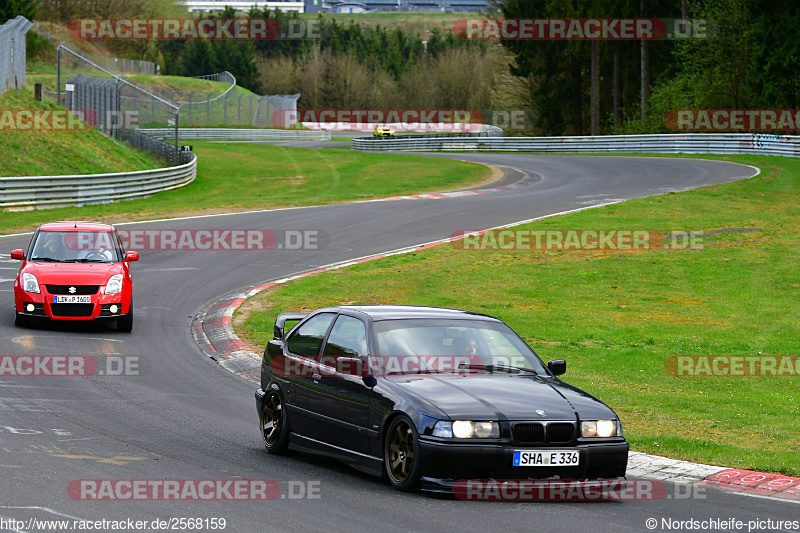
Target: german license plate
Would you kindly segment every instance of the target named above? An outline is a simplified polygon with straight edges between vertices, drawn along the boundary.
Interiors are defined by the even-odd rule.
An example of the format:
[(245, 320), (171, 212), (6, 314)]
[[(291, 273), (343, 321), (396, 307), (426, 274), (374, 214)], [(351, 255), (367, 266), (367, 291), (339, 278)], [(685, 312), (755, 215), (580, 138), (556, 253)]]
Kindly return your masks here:
[(578, 450), (544, 450), (540, 451), (524, 450), (515, 450), (513, 457), (513, 466), (534, 467), (539, 467), (578, 466), (580, 458)]
[(64, 303), (68, 304), (77, 303), (91, 303), (91, 295), (54, 295), (53, 303)]

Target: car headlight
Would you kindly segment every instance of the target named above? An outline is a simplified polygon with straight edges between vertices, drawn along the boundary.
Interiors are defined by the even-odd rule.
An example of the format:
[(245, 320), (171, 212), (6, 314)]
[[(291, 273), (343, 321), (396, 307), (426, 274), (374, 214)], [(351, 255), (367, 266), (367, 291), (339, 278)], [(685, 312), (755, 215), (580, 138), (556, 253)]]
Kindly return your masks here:
[(492, 421), (468, 421), (458, 420), (456, 421), (439, 421), (434, 425), (433, 432), (433, 436), (449, 438), (500, 438), (499, 423)]
[[(593, 421), (585, 421), (581, 422), (581, 437), (593, 437), (604, 438), (618, 436), (618, 421), (612, 420), (597, 420)], [(619, 434), (621, 435), (621, 430)]]
[(23, 273), (22, 279), (23, 285), (23, 291), (31, 293), (40, 293), (40, 290), (37, 278), (34, 274), (29, 273), (25, 272), (27, 273)]
[(117, 274), (110, 277), (106, 285), (105, 294), (116, 294), (122, 291), (123, 275), (121, 274)]

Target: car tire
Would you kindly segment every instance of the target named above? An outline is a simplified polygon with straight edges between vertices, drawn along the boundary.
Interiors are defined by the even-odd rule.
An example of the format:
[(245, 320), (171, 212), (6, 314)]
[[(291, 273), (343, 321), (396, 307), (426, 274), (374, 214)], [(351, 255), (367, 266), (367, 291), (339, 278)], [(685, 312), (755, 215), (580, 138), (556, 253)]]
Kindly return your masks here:
[(289, 439), (289, 431), (288, 414), (284, 408), (284, 403), (279, 391), (275, 389), (270, 389), (263, 399), (261, 411), (259, 419), (260, 423), (260, 429), (265, 447), (269, 453), (279, 455), (284, 454), (288, 451)]
[(30, 324), (30, 318), (18, 312), (15, 312), (15, 325), (19, 327), (28, 327)]
[(384, 441), (384, 470), (391, 485), (398, 490), (408, 492), (416, 490), (419, 485), (419, 471), (420, 467), (419, 440), (417, 432), (411, 420), (406, 415), (400, 415), (390, 422)]
[(116, 320), (116, 327), (118, 331), (128, 333), (132, 331), (133, 323), (133, 315), (134, 311), (133, 306), (133, 302), (131, 301), (128, 314), (124, 315)]

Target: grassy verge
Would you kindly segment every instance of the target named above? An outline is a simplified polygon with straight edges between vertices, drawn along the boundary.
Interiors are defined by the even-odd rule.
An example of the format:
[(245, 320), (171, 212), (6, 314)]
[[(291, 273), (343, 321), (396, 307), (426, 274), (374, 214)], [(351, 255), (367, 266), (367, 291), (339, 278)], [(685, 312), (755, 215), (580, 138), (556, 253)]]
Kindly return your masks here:
[(225, 211), (323, 204), (466, 187), (486, 180), (491, 173), (485, 167), (478, 164), (415, 156), (297, 148), (252, 144), (198, 141), (191, 144), (199, 158), (198, 175), (194, 182), (182, 188), (157, 194), (149, 198), (111, 204), (14, 213), (0, 213), (0, 230), (8, 231), (31, 227), (44, 221), (78, 217), (85, 220), (99, 220), (112, 222), (159, 217), (210, 213)]
[[(427, 38), (433, 29), (438, 28), (444, 36), (452, 32), (454, 24), (460, 19), (471, 18), (481, 18), (483, 14), (459, 12), (453, 13), (430, 12), (375, 12), (371, 13), (326, 13), (322, 16), (334, 20), (340, 24), (348, 24), (353, 21), (364, 26), (382, 26), (391, 29), (398, 27), (411, 34), (416, 33)], [(318, 13), (304, 13), (299, 16), (305, 19), (314, 19), (318, 18)]]
[(677, 377), (665, 371), (665, 360), (674, 355), (800, 355), (797, 311), (800, 307), (800, 257), (796, 248), (800, 239), (799, 160), (752, 156), (714, 156), (763, 168), (762, 175), (745, 181), (638, 200), (550, 219), (526, 226), (530, 229), (631, 229), (704, 231), (726, 228), (761, 228), (750, 233), (713, 233), (698, 239), (699, 249), (628, 252), (548, 251), (468, 251), (445, 245), (297, 280), (255, 297), (235, 319), (238, 332), (259, 350), (270, 336), (274, 317), (281, 311), (311, 309), (338, 303), (398, 303), (455, 307), (493, 314), (508, 322), (545, 360), (564, 358), (570, 363), (566, 380), (589, 391), (613, 406), (621, 417), (633, 449), (693, 461), (795, 475), (800, 474), (800, 457), (797, 453), (800, 377)]
[[(152, 169), (163, 166), (162, 162), (146, 153), (118, 144), (95, 131), (40, 129), (21, 130), (6, 128), (7, 124), (0, 126), (0, 149), (3, 155), (0, 159), (0, 176), (26, 176), (101, 173)], [(0, 110), (54, 110), (59, 108), (52, 102), (37, 102), (27, 93), (8, 90), (0, 96)]]
[[(223, 92), (229, 87), (228, 83), (219, 82), (202, 79), (168, 75), (118, 74), (140, 86), (172, 90), (189, 91), (198, 91), (195, 100), (205, 99), (210, 95), (217, 95)], [(57, 70), (56, 65), (45, 62), (38, 62), (30, 65), (26, 74), (26, 90), (32, 94), (35, 83), (43, 83), (46, 90), (56, 91)], [(77, 67), (70, 65), (66, 65), (62, 68), (61, 79), (62, 85), (75, 75), (80, 74), (103, 78), (110, 78), (106, 74), (89, 66)], [(237, 94), (252, 94), (252, 92), (242, 87), (237, 87)]]

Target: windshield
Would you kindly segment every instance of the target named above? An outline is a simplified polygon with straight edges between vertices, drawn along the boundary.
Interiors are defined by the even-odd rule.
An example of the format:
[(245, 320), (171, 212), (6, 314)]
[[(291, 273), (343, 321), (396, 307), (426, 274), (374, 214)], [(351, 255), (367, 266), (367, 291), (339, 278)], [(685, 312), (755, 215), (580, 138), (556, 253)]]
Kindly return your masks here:
[(110, 263), (122, 261), (123, 253), (115, 232), (107, 231), (37, 231), (31, 246), (30, 261), (49, 262), (91, 262)]
[(525, 342), (520, 339), (506, 324), (474, 320), (441, 320), (410, 319), (381, 321), (374, 323), (378, 356), (383, 360), (394, 358), (399, 360), (393, 367), (400, 369), (400, 373), (416, 373), (419, 365), (403, 364), (406, 358), (432, 357), (453, 359), (453, 369), (472, 367), (489, 371), (507, 368), (527, 370), (543, 375), (548, 375), (544, 364)]

